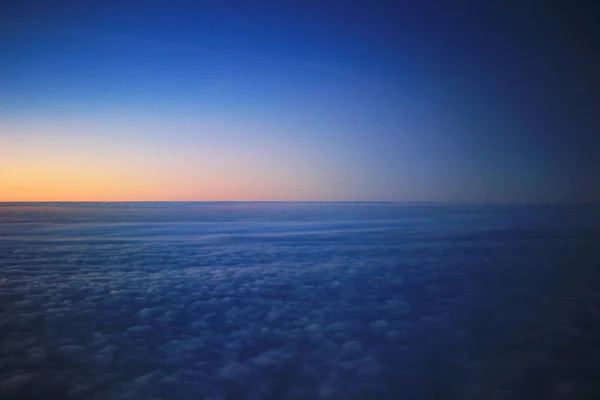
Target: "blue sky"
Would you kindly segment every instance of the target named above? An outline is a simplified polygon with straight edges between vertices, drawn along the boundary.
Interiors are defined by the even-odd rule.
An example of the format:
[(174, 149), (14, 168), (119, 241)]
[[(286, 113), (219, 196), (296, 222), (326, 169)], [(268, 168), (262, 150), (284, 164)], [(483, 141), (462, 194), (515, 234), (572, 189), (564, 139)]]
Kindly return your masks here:
[(408, 201), (585, 202), (600, 200), (597, 129), (597, 75), (594, 70), (593, 24), (584, 11), (551, 6), (541, 9), (533, 2), (376, 2), (286, 2), (180, 1), (174, 2), (8, 1), (4, 7), (1, 69), (0, 182), (2, 200), (379, 200)]

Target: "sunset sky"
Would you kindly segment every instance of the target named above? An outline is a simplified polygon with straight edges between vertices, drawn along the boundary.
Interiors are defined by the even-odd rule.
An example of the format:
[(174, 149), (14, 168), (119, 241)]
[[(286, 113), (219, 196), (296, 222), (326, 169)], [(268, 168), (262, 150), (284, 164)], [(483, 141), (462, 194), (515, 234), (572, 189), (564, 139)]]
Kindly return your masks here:
[(316, 200), (518, 202), (600, 202), (600, 47), (591, 38), (598, 32), (592, 10), (577, 10), (534, 1), (188, 1), (14, 1), (4, 1), (0, 13), (0, 201), (63, 201)]

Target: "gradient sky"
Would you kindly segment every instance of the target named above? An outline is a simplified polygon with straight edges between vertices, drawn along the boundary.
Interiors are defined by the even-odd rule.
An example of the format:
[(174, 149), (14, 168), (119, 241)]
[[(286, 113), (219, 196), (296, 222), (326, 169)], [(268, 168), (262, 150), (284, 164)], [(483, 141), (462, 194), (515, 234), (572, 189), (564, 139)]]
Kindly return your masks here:
[(0, 22), (0, 201), (325, 200), (548, 202), (600, 202), (600, 47), (596, 41), (598, 10), (575, 8), (576, 2), (524, 1), (199, 1), (183, 0), (161, 1), (2, 1)]

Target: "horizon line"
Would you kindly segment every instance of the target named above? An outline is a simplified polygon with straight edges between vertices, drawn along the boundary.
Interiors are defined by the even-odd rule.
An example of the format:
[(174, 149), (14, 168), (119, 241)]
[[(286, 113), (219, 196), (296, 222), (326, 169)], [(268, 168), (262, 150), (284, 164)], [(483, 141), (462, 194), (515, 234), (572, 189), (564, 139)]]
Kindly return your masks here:
[(527, 202), (515, 201), (459, 201), (443, 200), (439, 201), (425, 200), (112, 200), (108, 201), (90, 200), (60, 200), (28, 201), (24, 200), (16, 201), (0, 201), (0, 205), (19, 204), (95, 204), (136, 204), (145, 203), (143, 204), (160, 203), (167, 204), (171, 203), (175, 204), (188, 203), (211, 204), (226, 203), (230, 204), (253, 203), (316, 203), (339, 204), (349, 203), (380, 204), (434, 204), (457, 205), (558, 205), (577, 205), (581, 206), (585, 205), (600, 206), (599, 202), (535, 202), (531, 201)]

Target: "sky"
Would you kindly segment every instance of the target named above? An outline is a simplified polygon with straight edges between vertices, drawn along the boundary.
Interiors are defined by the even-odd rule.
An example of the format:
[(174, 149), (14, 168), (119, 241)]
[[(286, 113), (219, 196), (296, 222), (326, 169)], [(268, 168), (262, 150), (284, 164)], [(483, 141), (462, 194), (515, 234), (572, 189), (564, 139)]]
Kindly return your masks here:
[(0, 8), (0, 201), (408, 201), (578, 203), (600, 202), (600, 50), (597, 6), (575, 1), (365, 1), (196, 1), (186, 0), (54, 1), (6, 0)]

